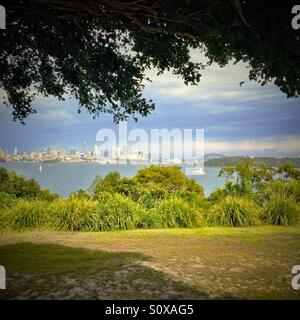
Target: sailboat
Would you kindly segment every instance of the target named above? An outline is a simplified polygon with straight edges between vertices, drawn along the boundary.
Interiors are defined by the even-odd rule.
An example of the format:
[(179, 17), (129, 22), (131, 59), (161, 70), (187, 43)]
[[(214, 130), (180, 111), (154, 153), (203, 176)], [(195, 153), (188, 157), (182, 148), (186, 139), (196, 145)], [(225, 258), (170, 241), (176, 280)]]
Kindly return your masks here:
[(39, 172), (42, 172), (43, 169), (41, 164), (39, 167)]

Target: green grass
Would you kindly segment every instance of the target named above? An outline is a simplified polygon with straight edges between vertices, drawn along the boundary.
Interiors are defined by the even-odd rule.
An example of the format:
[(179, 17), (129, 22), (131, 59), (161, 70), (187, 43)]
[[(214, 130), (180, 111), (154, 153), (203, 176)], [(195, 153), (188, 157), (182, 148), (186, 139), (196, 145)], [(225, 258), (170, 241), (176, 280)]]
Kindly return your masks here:
[[(38, 295), (45, 296), (54, 292), (62, 292), (62, 295), (69, 295), (72, 289), (64, 286), (64, 279), (68, 277), (77, 281), (77, 285), (85, 289), (77, 298), (95, 299), (108, 297), (114, 299), (137, 299), (190, 298), (197, 299), (207, 295), (211, 297), (259, 299), (300, 299), (299, 292), (291, 288), (291, 270), (294, 265), (299, 264), (300, 227), (264, 226), (238, 228), (232, 227), (206, 227), (190, 229), (177, 229), (135, 230), (104, 232), (42, 232), (8, 233), (0, 234), (0, 264), (5, 266), (9, 275), (32, 275), (32, 280), (13, 281), (11, 289), (0, 293), (5, 298), (12, 298), (18, 295), (26, 296), (26, 292), (38, 292)], [(86, 287), (86, 282), (91, 279), (97, 282), (96, 294)], [(39, 285), (39, 280), (45, 280), (45, 285)]]

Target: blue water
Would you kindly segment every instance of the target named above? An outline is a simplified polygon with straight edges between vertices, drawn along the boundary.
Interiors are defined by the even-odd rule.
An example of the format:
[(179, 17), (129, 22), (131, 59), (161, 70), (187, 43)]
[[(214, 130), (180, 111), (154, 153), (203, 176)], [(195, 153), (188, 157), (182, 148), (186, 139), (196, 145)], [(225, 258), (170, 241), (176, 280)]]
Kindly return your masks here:
[[(59, 194), (64, 197), (68, 196), (72, 192), (78, 191), (80, 189), (86, 189), (90, 186), (97, 175), (104, 176), (111, 171), (118, 171), (122, 177), (131, 177), (141, 168), (146, 166), (144, 165), (120, 164), (107, 164), (107, 165), (91, 163), (44, 163), (22, 162), (20, 163), (0, 163), (0, 167), (3, 167), (12, 170), (28, 179), (33, 178), (40, 184), (42, 188), (47, 188), (51, 191)], [(218, 177), (219, 168), (211, 167), (204, 167), (205, 175), (197, 176), (190, 176), (193, 178), (204, 188), (206, 197), (219, 186), (224, 185), (224, 179)], [(41, 164), (43, 169), (40, 173), (39, 168)]]

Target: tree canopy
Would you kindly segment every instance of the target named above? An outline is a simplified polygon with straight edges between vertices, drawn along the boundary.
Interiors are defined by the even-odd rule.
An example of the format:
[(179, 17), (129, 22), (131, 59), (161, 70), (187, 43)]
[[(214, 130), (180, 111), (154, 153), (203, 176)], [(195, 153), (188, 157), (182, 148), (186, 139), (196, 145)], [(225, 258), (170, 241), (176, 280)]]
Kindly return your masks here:
[[(275, 4), (268, 1), (254, 0), (134, 0), (130, 1), (112, 0), (33, 0), (29, 1), (11, 0), (2, 1), (7, 13), (6, 30), (0, 30), (0, 85), (4, 92), (4, 104), (13, 106), (13, 118), (22, 121), (35, 111), (32, 103), (38, 94), (45, 96), (50, 95), (62, 100), (68, 95), (76, 97), (78, 104), (78, 111), (85, 107), (94, 117), (103, 112), (112, 114), (115, 121), (124, 120), (129, 117), (147, 116), (155, 107), (154, 102), (143, 97), (147, 69), (156, 68), (159, 73), (169, 70), (182, 77), (185, 84), (198, 84), (201, 77), (201, 70), (213, 62), (223, 66), (231, 60), (249, 62), (249, 78), (264, 85), (272, 80), (289, 97), (299, 96), (300, 90), (300, 71), (299, 32), (291, 27), (293, 1), (280, 1)], [(204, 52), (209, 60), (206, 64), (193, 62), (190, 56), (190, 48), (198, 48)]]

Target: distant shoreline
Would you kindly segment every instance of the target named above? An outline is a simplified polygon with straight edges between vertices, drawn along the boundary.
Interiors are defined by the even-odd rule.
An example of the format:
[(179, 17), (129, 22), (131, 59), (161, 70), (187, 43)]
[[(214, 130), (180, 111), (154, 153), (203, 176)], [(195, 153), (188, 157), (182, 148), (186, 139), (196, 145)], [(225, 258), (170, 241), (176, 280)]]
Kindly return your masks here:
[[(297, 168), (300, 168), (300, 158), (296, 158), (284, 157), (280, 158), (268, 157), (253, 157), (254, 162), (259, 163), (263, 163), (269, 166), (276, 167), (277, 167), (287, 162), (293, 163)], [(235, 156), (233, 157), (222, 157), (214, 159), (210, 159), (205, 161), (205, 166), (214, 167), (218, 167), (231, 166), (235, 165), (245, 159), (248, 157)]]
[[(128, 164), (133, 165), (137, 164), (140, 165), (156, 165), (160, 163), (131, 161), (127, 162), (123, 160), (119, 161), (115, 160), (101, 161), (80, 160), (64, 161), (28, 161), (6, 161), (1, 158), (0, 163), (37, 163), (41, 164), (43, 163), (47, 164), (56, 163), (61, 163), (65, 164), (72, 163), (77, 164), (90, 163), (100, 165), (124, 165)], [(300, 168), (300, 158), (284, 157), (280, 158), (270, 157), (253, 157), (252, 159), (257, 163), (263, 163), (269, 166), (277, 167), (281, 165), (286, 162), (292, 163), (298, 168)], [(204, 164), (208, 167), (220, 167), (231, 166), (235, 165), (248, 157), (240, 156), (227, 157), (225, 156), (212, 159), (205, 160)], [(191, 164), (189, 162), (185, 163), (174, 163), (162, 162), (159, 164), (166, 165), (176, 165), (178, 166), (187, 165)]]

